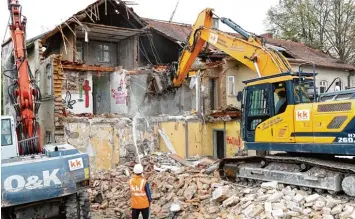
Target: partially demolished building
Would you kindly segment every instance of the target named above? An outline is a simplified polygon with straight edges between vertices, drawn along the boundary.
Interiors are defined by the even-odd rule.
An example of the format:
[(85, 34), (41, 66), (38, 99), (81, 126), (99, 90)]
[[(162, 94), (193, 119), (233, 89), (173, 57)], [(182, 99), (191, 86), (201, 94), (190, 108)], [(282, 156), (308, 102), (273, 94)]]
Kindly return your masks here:
[[(42, 129), (42, 139), (44, 143), (55, 142), (67, 142), (90, 154), (93, 159), (92, 164), (97, 168), (111, 168), (121, 159), (157, 149), (175, 151), (180, 157), (189, 157), (199, 155), (208, 155), (220, 158), (234, 155), (243, 150), (243, 144), (240, 138), (240, 128), (239, 123), (240, 111), (236, 96), (243, 87), (242, 81), (258, 76), (237, 61), (208, 44), (191, 70), (202, 72), (201, 83), (196, 83), (196, 77), (190, 77), (172, 99), (149, 100), (148, 86), (150, 77), (164, 70), (167, 64), (177, 61), (184, 42), (191, 31), (191, 25), (141, 18), (123, 2), (116, 0), (98, 0), (62, 23), (52, 30), (27, 41), (28, 55), (31, 69), (42, 92), (42, 105), (40, 111), (40, 121)], [(317, 65), (318, 74), (317, 79), (321, 89), (328, 88), (334, 78), (340, 77), (343, 87), (355, 85), (353, 74), (355, 67), (340, 63), (335, 59), (298, 43), (273, 39), (269, 37), (267, 42), (277, 48), (286, 56), (297, 71), (300, 63), (311, 61)], [(2, 62), (7, 64), (8, 69), (11, 63), (12, 42), (9, 40), (3, 44)], [(12, 108), (5, 90), (4, 97), (5, 114), (11, 114)], [(4, 83), (10, 84), (10, 80), (6, 79)]]

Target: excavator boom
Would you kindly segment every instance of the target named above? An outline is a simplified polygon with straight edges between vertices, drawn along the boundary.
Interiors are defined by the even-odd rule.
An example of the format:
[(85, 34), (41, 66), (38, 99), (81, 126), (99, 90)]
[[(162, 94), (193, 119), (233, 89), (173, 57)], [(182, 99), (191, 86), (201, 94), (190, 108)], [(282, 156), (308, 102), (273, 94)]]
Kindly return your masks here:
[(26, 17), (22, 21), (21, 7), (17, 0), (8, 0), (8, 6), (11, 18), (11, 22), (9, 26), (11, 34), (14, 50), (13, 54), (15, 62), (15, 67), (12, 71), (17, 77), (13, 79), (14, 83), (9, 86), (9, 95), (11, 102), (15, 109), (18, 122), (17, 127), (17, 133), (19, 141), (19, 151), (20, 155), (38, 153), (42, 151), (42, 147), (39, 136), (40, 136), (40, 128), (36, 118), (39, 109), (41, 98), (41, 94), (39, 89), (34, 80), (34, 78), (30, 70), (27, 57), (25, 41), (26, 25)]
[(262, 38), (254, 36), (250, 34), (235, 23), (229, 19), (225, 18), (220, 19), (223, 23), (227, 25), (237, 32), (240, 35), (233, 35), (212, 28), (213, 14), (213, 9), (208, 8), (200, 13), (194, 25), (187, 44), (182, 52), (178, 62), (178, 68), (173, 83), (175, 87), (180, 87), (189, 72), (190, 68), (205, 44), (208, 43), (216, 47), (238, 61), (242, 63), (255, 72), (257, 72), (259, 77), (272, 75), (282, 73), (291, 72), (291, 67), (286, 58), (277, 51), (265, 46)]

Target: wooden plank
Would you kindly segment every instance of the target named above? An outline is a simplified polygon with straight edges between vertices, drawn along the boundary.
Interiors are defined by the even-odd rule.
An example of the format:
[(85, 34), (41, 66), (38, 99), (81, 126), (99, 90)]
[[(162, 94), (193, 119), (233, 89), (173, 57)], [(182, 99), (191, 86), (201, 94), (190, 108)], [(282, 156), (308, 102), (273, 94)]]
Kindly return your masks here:
[(185, 166), (192, 166), (192, 163), (190, 162), (185, 160), (178, 155), (176, 154), (169, 154), (169, 157), (173, 159), (181, 164)]

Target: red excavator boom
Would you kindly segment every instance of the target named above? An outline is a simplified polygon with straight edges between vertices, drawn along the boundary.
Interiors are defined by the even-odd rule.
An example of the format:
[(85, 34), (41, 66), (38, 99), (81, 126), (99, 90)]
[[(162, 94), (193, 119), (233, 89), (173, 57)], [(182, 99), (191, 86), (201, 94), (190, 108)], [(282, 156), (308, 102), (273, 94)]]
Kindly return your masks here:
[(36, 118), (39, 109), (41, 98), (40, 90), (36, 84), (28, 64), (25, 39), (26, 31), (26, 17), (22, 21), (21, 7), (17, 0), (8, 0), (8, 6), (10, 11), (11, 21), (9, 26), (10, 30), (14, 49), (13, 52), (15, 63), (15, 67), (12, 71), (13, 84), (9, 86), (9, 90), (8, 91), (11, 102), (15, 108), (17, 119), (17, 125), (16, 129), (19, 142), (19, 151), (20, 155), (27, 155), (42, 152), (42, 147), (40, 139), (40, 128)]

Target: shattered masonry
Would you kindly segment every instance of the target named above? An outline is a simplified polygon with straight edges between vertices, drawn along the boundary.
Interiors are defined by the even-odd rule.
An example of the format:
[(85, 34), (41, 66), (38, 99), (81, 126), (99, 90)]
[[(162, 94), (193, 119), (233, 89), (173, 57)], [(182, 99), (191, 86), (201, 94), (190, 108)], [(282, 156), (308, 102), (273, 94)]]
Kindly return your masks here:
[[(220, 179), (217, 168), (218, 161), (208, 158), (202, 158), (192, 162), (179, 163), (172, 155), (162, 153), (157, 153), (141, 158), (145, 169), (144, 175), (150, 184), (153, 201), (150, 208), (152, 218), (168, 218), (174, 216), (184, 219), (206, 219), (225, 218), (229, 219), (242, 218), (355, 218), (355, 204), (349, 196), (340, 198), (325, 194), (324, 195), (308, 192), (273, 182), (262, 183), (258, 182), (242, 182), (234, 183)], [(104, 170), (92, 172), (92, 179), (90, 187), (93, 216), (97, 213), (108, 218), (130, 218), (130, 191), (127, 183), (132, 173), (134, 162), (125, 162), (111, 170)]]

